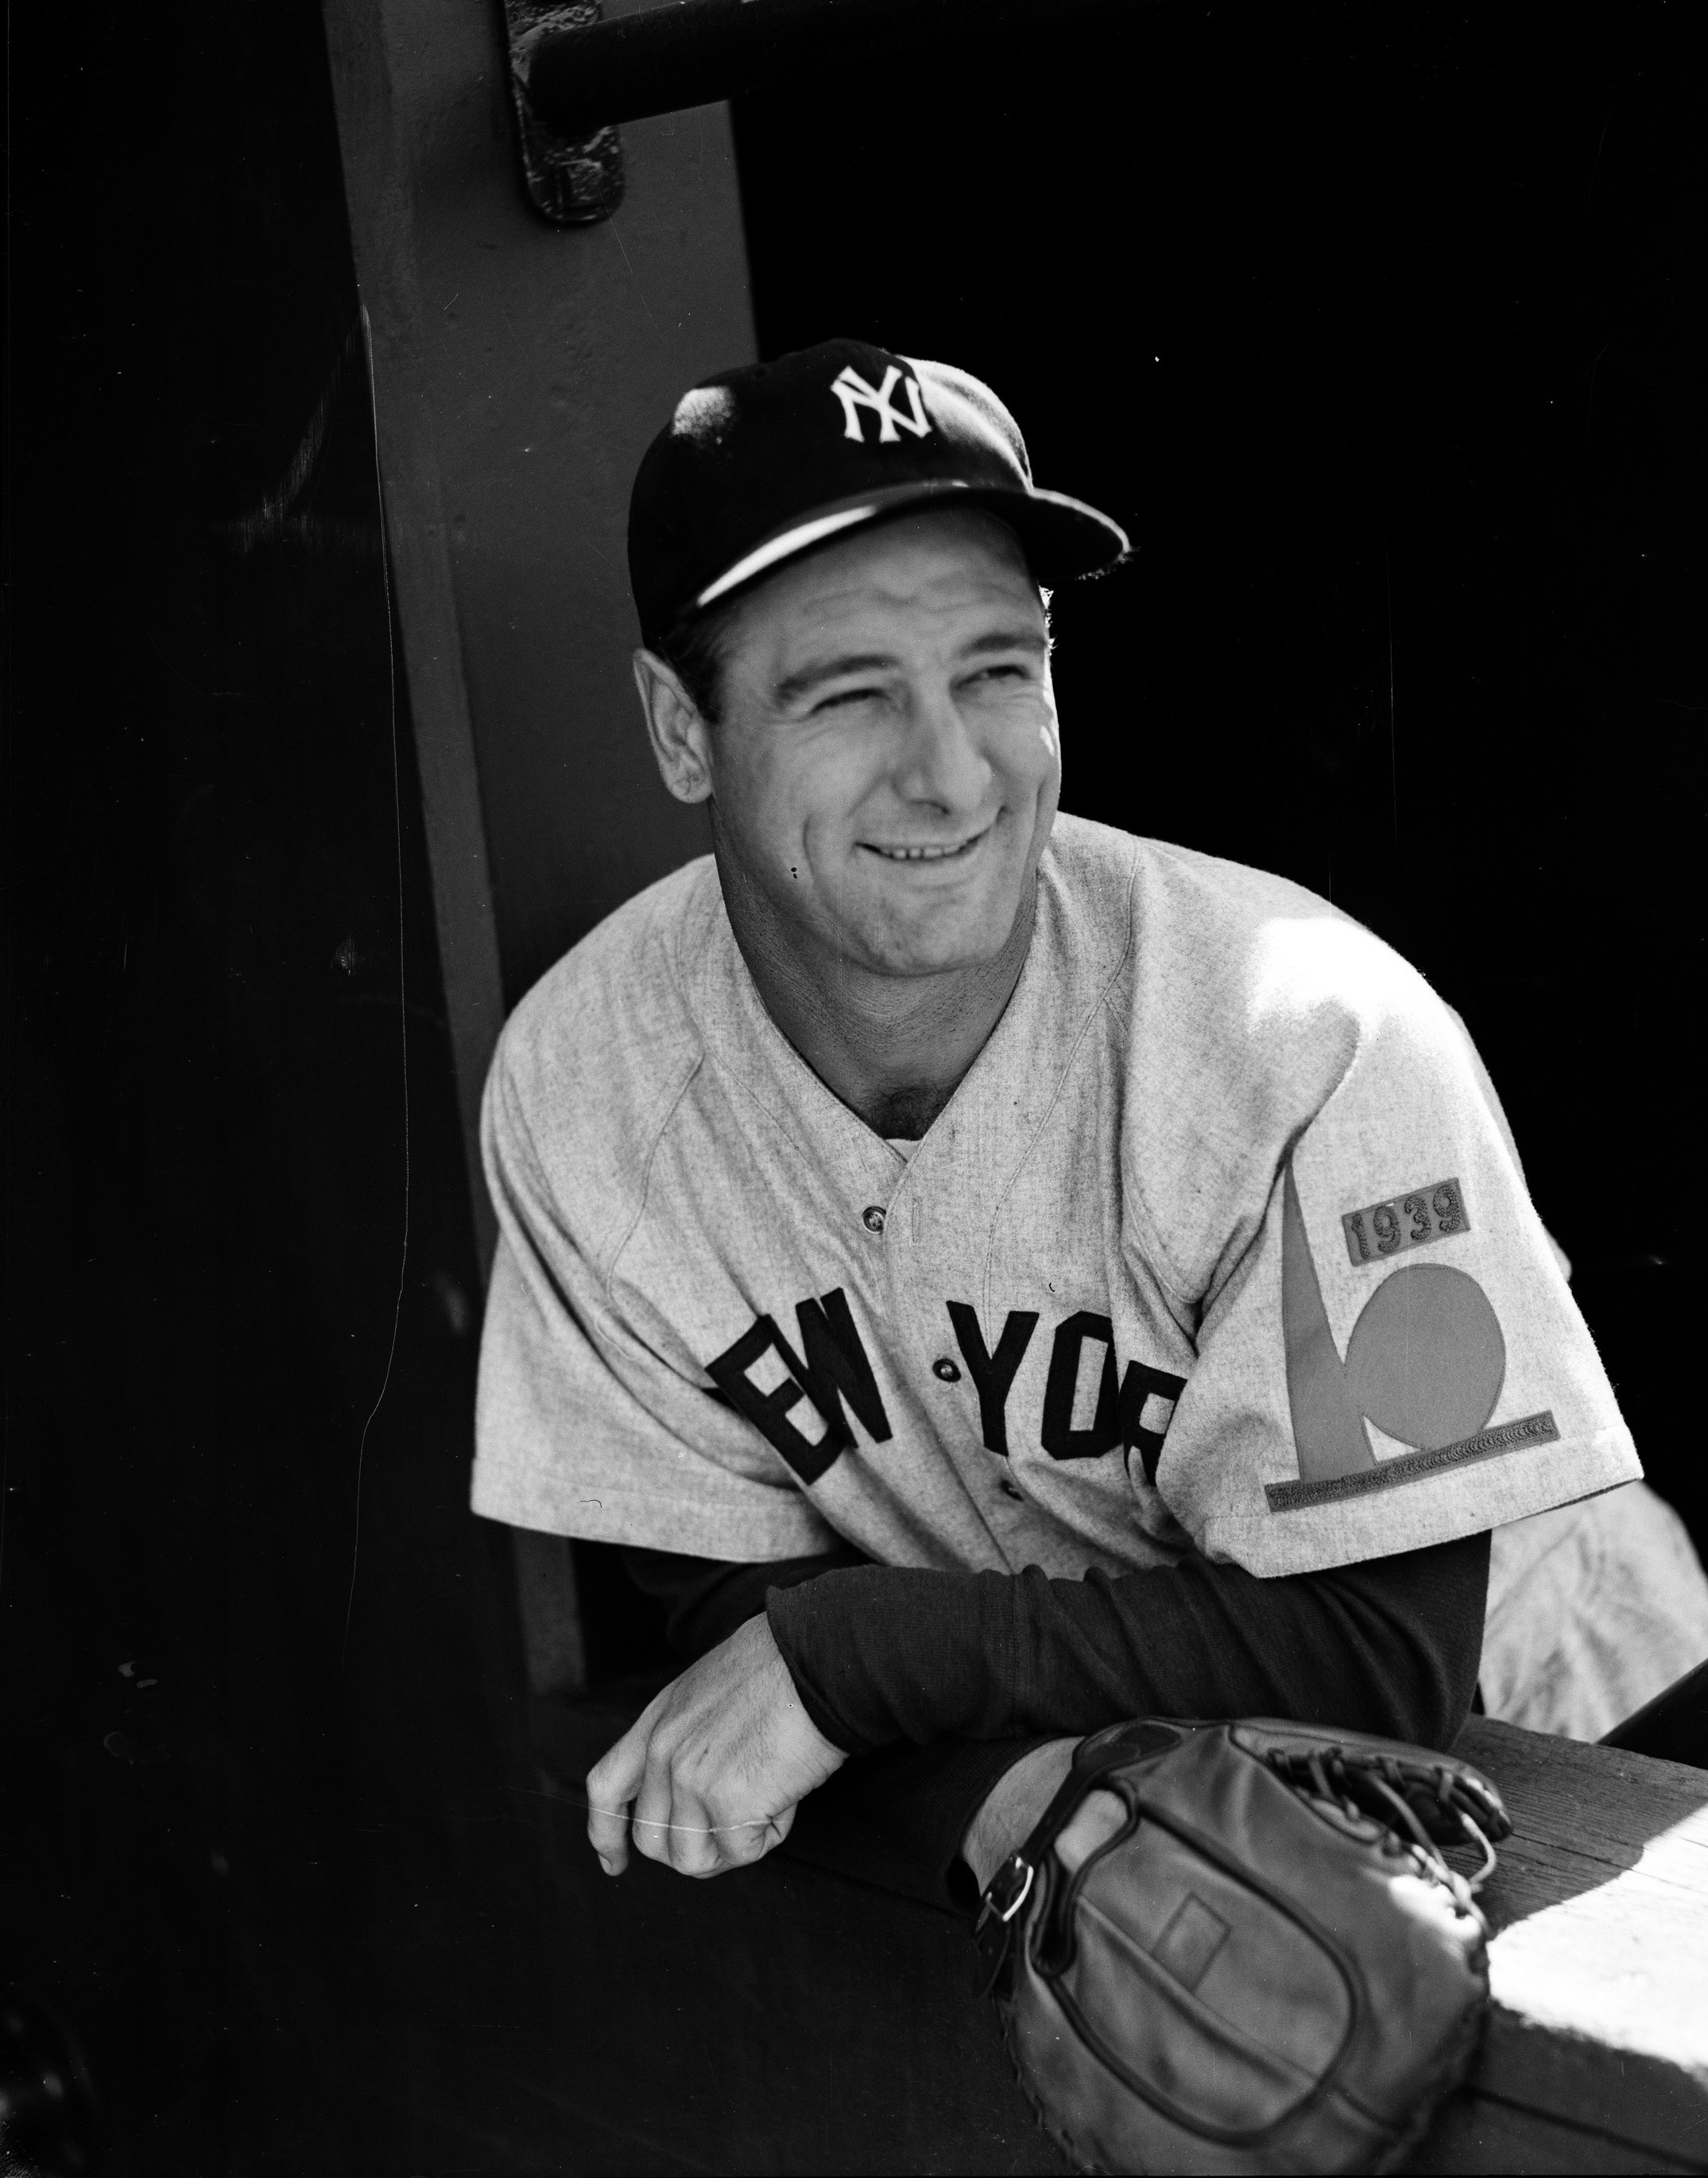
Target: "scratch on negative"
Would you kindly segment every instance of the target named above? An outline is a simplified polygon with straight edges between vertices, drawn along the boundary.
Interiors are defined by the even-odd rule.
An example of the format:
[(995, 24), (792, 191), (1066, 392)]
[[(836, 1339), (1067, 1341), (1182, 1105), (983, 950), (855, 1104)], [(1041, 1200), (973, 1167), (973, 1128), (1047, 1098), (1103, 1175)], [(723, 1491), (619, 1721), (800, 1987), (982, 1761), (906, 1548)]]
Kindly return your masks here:
[(637, 292), (643, 309), (655, 332), (660, 330), (647, 301), (643, 286), (628, 256), (618, 225), (616, 217), (614, 214), (607, 222), (637, 288)]
[(374, 397), (371, 333), (365, 306), (362, 307), (361, 321), (374, 419), (376, 487), (381, 504), (380, 550), (386, 616), (391, 681), (391, 742), (397, 855), (403, 1167), (403, 1216), (397, 1289), (385, 1372), (375, 1401), (365, 1420), (359, 1443), (355, 1493), (355, 1520), (351, 1573), (340, 1660), (348, 1646), (359, 1555), (362, 1484), (368, 1436), (386, 1396), (396, 1357), (408, 1261), (410, 1224), (410, 1117), (408, 1081), (407, 972), (404, 949), (404, 902), (401, 800), (397, 735), (397, 684), (388, 546), (384, 523), (384, 491), (378, 447), (378, 408)]

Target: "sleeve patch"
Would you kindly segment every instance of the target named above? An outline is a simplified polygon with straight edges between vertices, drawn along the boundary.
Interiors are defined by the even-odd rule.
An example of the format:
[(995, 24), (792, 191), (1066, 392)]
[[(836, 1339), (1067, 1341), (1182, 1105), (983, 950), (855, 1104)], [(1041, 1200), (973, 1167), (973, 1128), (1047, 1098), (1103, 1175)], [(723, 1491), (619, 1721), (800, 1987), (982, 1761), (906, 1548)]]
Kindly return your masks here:
[(1426, 1479), (1448, 1469), (1558, 1440), (1559, 1433), (1552, 1411), (1543, 1411), (1482, 1431), (1459, 1442), (1383, 1460), (1371, 1469), (1328, 1478), (1265, 1485), (1266, 1497), (1272, 1513), (1300, 1509)]
[[(1490, 1426), (1506, 1377), (1506, 1345), (1497, 1314), (1480, 1285), (1464, 1271), (1440, 1263), (1396, 1267), (1376, 1287), (1355, 1323), (1343, 1362), (1322, 1302), (1289, 1162), (1284, 1181), (1282, 1306), (1289, 1398), (1299, 1479), (1263, 1486), (1271, 1512), (1289, 1512), (1421, 1480), (1453, 1469), (1559, 1440), (1554, 1417), (1546, 1410)], [(1377, 1459), (1364, 1425), (1366, 1420), (1414, 1451)]]
[(1470, 1231), (1470, 1223), (1460, 1182), (1453, 1177), (1386, 1201), (1342, 1214), (1342, 1223), (1351, 1263), (1356, 1267), (1383, 1261), (1402, 1251)]

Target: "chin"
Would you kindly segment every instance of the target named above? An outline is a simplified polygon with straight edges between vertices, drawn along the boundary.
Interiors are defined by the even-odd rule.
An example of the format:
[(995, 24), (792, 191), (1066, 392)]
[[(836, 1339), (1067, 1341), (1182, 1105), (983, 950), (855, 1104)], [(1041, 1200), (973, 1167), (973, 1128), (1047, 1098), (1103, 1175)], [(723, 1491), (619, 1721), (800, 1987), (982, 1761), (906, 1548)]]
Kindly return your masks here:
[(952, 884), (930, 880), (917, 887), (905, 878), (893, 887), (862, 882), (827, 903), (871, 970), (879, 973), (912, 977), (947, 974), (983, 967), (998, 959), (1006, 947), (1020, 909), (1027, 873), (987, 868)]
[(1005, 918), (999, 911), (977, 917), (958, 912), (950, 928), (893, 928), (875, 934), (871, 955), (884, 972), (906, 976), (929, 976), (971, 970), (987, 966), (1001, 954), (1014, 921), (1012, 911)]

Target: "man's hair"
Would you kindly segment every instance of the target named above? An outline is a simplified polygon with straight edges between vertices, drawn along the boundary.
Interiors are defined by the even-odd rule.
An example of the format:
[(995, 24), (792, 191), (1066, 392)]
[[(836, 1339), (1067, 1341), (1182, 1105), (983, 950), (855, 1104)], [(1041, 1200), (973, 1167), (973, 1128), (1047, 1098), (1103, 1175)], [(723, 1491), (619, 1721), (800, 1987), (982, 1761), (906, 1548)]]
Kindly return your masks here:
[(714, 726), (720, 722), (726, 638), (736, 610), (736, 600), (681, 617), (656, 644), (657, 654), (673, 669), (703, 718)]

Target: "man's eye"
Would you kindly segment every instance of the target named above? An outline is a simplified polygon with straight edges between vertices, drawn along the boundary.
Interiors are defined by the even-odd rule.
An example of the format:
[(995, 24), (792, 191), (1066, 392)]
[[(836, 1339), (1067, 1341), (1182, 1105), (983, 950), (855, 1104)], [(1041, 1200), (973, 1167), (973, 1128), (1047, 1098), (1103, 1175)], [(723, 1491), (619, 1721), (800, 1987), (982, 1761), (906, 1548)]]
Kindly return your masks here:
[(882, 692), (873, 687), (857, 687), (840, 691), (821, 698), (813, 707), (814, 713), (877, 699)]

